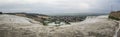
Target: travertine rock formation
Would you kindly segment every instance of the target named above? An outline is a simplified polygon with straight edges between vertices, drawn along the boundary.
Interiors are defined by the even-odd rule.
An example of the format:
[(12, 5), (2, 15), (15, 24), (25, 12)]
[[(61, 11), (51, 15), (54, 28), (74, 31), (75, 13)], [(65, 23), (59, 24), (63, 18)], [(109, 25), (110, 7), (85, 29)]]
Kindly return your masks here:
[(120, 20), (120, 11), (114, 11), (110, 13), (109, 18), (117, 20)]
[(38, 22), (31, 19), (25, 17), (21, 17), (12, 15), (6, 15), (2, 14), (1, 16), (0, 14), (0, 37), (113, 37), (114, 35), (116, 30), (117, 30), (119, 26), (119, 22), (118, 22), (111, 20), (108, 19), (107, 16), (101, 16), (93, 18), (86, 19), (85, 21), (81, 22), (73, 23), (70, 25), (65, 25), (57, 27), (45, 26), (44, 26), (40, 23), (38, 23)]

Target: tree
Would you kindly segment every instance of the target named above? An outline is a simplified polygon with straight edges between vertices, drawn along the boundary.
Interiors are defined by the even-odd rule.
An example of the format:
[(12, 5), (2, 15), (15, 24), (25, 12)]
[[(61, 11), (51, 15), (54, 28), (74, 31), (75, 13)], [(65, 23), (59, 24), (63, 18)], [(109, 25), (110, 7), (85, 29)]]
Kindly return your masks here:
[(0, 12), (1, 15), (3, 13), (1, 12)]

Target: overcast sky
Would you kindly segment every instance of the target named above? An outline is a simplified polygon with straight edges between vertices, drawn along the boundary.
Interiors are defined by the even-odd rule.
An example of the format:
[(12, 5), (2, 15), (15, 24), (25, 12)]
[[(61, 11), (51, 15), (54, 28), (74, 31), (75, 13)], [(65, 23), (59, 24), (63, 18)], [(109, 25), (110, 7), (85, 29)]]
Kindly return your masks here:
[(28, 12), (35, 13), (50, 14), (54, 14), (69, 13), (108, 13), (112, 10), (116, 10), (114, 11), (120, 10), (120, 6), (119, 3), (120, 5), (120, 0), (0, 0), (0, 11), (7, 12)]

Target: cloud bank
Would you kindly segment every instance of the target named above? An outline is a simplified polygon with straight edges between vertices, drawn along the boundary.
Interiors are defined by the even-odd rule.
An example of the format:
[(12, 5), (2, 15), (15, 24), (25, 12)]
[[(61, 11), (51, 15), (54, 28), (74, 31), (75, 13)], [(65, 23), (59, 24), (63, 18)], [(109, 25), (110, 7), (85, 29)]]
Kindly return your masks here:
[(107, 13), (111, 11), (112, 10), (120, 10), (120, 4), (119, 6), (120, 0), (0, 0), (0, 11), (7, 12), (28, 12), (29, 13), (30, 12), (35, 13), (50, 14), (55, 14), (70, 13)]

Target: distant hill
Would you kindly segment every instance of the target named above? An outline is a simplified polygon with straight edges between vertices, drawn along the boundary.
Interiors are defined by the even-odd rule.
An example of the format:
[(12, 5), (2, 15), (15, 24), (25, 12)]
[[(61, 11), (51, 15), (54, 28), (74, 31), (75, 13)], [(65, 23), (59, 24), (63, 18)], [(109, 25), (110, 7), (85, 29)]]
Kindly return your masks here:
[(49, 16), (47, 15), (42, 14), (32, 13), (25, 13), (23, 12), (19, 13), (15, 12), (17, 13), (2, 13), (5, 14), (9, 14), (13, 15), (20, 14), (30, 15), (35, 16), (35, 15), (44, 16)]
[(57, 14), (50, 15), (53, 16), (95, 16), (104, 15), (108, 15), (110, 13), (61, 13)]
[(25, 13), (23, 12), (19, 13), (21, 12), (16, 13), (18, 12), (14, 13), (2, 13), (1, 11), (1, 15), (2, 14), (15, 15), (25, 17), (33, 19), (36, 21), (40, 21), (38, 22), (44, 21), (43, 18), (45, 19), (50, 17), (47, 15), (34, 13)]

